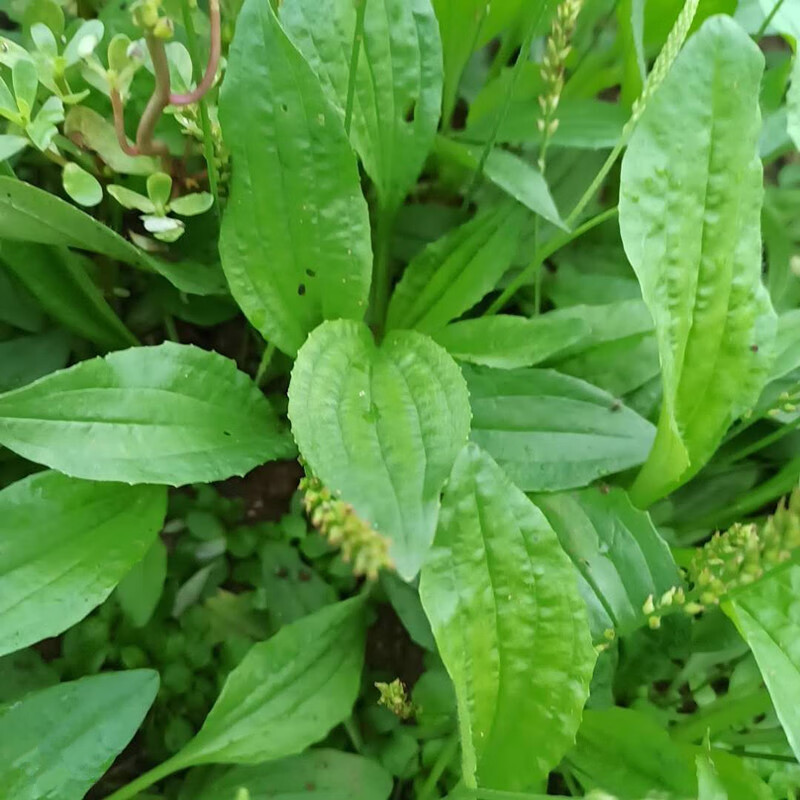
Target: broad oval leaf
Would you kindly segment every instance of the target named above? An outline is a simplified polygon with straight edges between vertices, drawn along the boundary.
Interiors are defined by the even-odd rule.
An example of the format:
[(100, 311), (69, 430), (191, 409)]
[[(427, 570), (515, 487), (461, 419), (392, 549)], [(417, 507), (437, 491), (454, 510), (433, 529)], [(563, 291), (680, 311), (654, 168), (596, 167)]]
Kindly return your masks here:
[(48, 314), (69, 330), (107, 350), (122, 348), (137, 344), (136, 338), (125, 326), (106, 301), (83, 267), (80, 256), (64, 248), (25, 242), (3, 241), (0, 245), (0, 259), (38, 301)]
[(391, 331), (379, 347), (365, 325), (345, 320), (325, 323), (312, 334), (297, 356), (289, 390), (289, 412), (293, 432), (303, 457), (322, 482), (354, 507), (356, 512), (391, 540), (391, 554), (401, 575), (410, 580), (418, 571), (433, 538), (441, 488), (469, 432), (470, 411), (466, 386), (457, 366), (442, 348), (424, 335), (409, 331)]
[[(381, 0), (366, 3), (354, 86), (351, 138), (367, 172), (375, 184), (383, 213), (393, 213), (419, 176), (433, 142), (441, 111), (443, 74), (441, 45), (438, 25), (430, 0)], [(343, 113), (347, 106), (351, 54), (356, 24), (356, 4), (347, 0), (285, 0), (280, 7), (281, 21), (289, 35), (317, 73), (322, 84)]]
[(162, 525), (166, 511), (166, 491), (161, 487), (89, 482), (70, 478), (55, 472), (46, 471), (28, 477), (0, 491), (0, 656), (62, 632), (77, 622), (108, 597), (114, 587), (148, 550)]
[(486, 368), (465, 368), (473, 416), (471, 438), (493, 456), (518, 486), (525, 491), (552, 491), (585, 486), (596, 479), (641, 464), (645, 459), (653, 441), (654, 429), (651, 424), (607, 393), (583, 381), (546, 369), (495, 370)]
[(685, 482), (708, 461), (730, 424), (756, 401), (769, 371), (775, 316), (761, 278), (760, 208), (763, 194), (761, 164), (755, 151), (761, 122), (758, 101), (764, 57), (742, 29), (731, 18), (720, 16), (708, 19), (687, 44), (656, 94), (651, 98), (623, 159), (619, 211), (623, 243), (655, 322), (664, 391), (662, 410), (654, 447), (631, 492), (635, 503), (645, 507)]
[(182, 291), (195, 294), (215, 294), (224, 291), (224, 284), (218, 265), (204, 265), (193, 262), (174, 264), (149, 256), (112, 230), (77, 208), (44, 190), (10, 177), (1, 176), (0, 181), (0, 238), (13, 241), (65, 246), (102, 254), (148, 272), (158, 272)]
[(0, 708), (0, 796), (17, 800), (82, 800), (89, 789), (103, 774), (133, 737), (155, 697), (159, 686), (158, 674), (150, 669), (107, 673), (53, 686), (27, 695), (20, 700)]
[(510, 369), (535, 365), (554, 357), (564, 350), (584, 340), (590, 333), (590, 326), (578, 318), (566, 318), (553, 313), (533, 318), (508, 315), (496, 315), (454, 322), (433, 334), (433, 338), (446, 349), (454, 358), (472, 363), (503, 369)]
[(657, 599), (672, 587), (680, 585), (681, 578), (670, 551), (646, 513), (635, 508), (624, 491), (617, 488), (590, 488), (579, 492), (536, 495), (533, 500), (544, 513), (578, 572), (580, 589), (588, 608), (593, 637), (599, 642), (608, 629), (625, 636), (648, 622), (642, 607), (651, 595)]
[(735, 594), (726, 609), (750, 647), (756, 659), (783, 729), (796, 757), (800, 759), (800, 652), (800, 565), (793, 564), (776, 570), (765, 578)]
[(254, 645), (239, 665), (229, 675), (218, 699), (197, 735), (169, 762), (174, 770), (190, 766), (211, 763), (236, 763), (255, 764), (297, 754), (323, 737), (350, 714), (359, 691), (364, 653), (365, 611), (363, 597), (356, 597), (321, 609), (283, 628), (269, 640)]
[(371, 262), (370, 232), (367, 206), (361, 192), (356, 161), (339, 116), (325, 96), (314, 73), (283, 32), (268, 2), (246, 0), (239, 16), (220, 102), (221, 121), (232, 158), (233, 173), (228, 206), (223, 221), (220, 243), (222, 262), (232, 293), (255, 328), (287, 354), (295, 355), (309, 332), (325, 319), (342, 317), (360, 319), (364, 314), (369, 293)]
[(473, 219), (450, 231), (438, 240), (429, 245), (410, 262), (395, 290), (390, 302), (387, 318), (387, 328), (413, 328), (426, 333), (437, 331), (475, 305), (494, 288), (509, 267), (516, 252), (520, 228), (526, 212), (518, 206), (505, 203), (481, 212)]
[(442, 657), (456, 689), (460, 724), (464, 780), (467, 786), (522, 791), (544, 778), (572, 745), (587, 696), (596, 655), (592, 646), (585, 606), (578, 592), (574, 570), (543, 514), (509, 479), (489, 456), (471, 443), (458, 456), (444, 494), (434, 546), (421, 574), (420, 594)]
[(239, 788), (246, 788), (251, 800), (294, 800), (301, 796), (306, 800), (387, 800), (392, 790), (393, 782), (391, 775), (374, 760), (357, 755), (330, 749), (312, 749), (300, 755), (258, 765), (205, 769), (191, 772), (183, 788), (181, 800), (233, 800)]
[(238, 371), (233, 362), (213, 352), (168, 342), (154, 347), (138, 347), (85, 361), (0, 397), (0, 443), (24, 457), (76, 477), (107, 481), (178, 485), (219, 480), (245, 472), (269, 460), (292, 456), (294, 452), (288, 432), (283, 431), (271, 406), (249, 377)]

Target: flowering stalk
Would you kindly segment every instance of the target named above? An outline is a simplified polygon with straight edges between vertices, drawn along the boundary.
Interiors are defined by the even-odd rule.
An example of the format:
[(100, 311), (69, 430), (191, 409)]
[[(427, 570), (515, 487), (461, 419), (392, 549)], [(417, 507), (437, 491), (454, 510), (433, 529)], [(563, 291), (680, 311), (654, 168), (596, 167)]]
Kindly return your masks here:
[(379, 692), (378, 704), (387, 708), (401, 720), (408, 720), (414, 715), (416, 710), (414, 705), (408, 697), (406, 688), (401, 679), (397, 678), (390, 683), (377, 682), (374, 684)]
[(565, 70), (565, 61), (571, 50), (571, 40), (583, 0), (563, 0), (557, 9), (549, 37), (546, 43), (543, 63), (540, 72), (546, 91), (538, 97), (542, 115), (537, 124), (542, 137), (538, 162), (540, 171), (544, 173), (546, 162), (546, 154), (550, 139), (556, 131), (559, 123), (556, 112), (564, 86)]
[(326, 536), (331, 544), (340, 547), (342, 557), (345, 562), (352, 564), (353, 572), (356, 576), (366, 576), (368, 580), (376, 580), (381, 568), (394, 569), (394, 565), (389, 555), (389, 540), (377, 532), (366, 522), (357, 516), (352, 506), (338, 498), (315, 477), (308, 477), (301, 480), (300, 488), (305, 494), (303, 500), (304, 507), (313, 526)]

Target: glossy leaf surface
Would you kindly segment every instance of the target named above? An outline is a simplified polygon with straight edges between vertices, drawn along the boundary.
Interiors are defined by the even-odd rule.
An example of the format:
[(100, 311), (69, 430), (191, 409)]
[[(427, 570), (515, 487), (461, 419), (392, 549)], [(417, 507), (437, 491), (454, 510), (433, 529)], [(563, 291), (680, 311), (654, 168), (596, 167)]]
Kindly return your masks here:
[(311, 335), (295, 361), (289, 392), (289, 414), (295, 439), (312, 472), (332, 491), (354, 506), (356, 513), (391, 540), (391, 554), (401, 575), (410, 580), (417, 572), (433, 538), (441, 488), (468, 434), (470, 414), (466, 386), (458, 367), (442, 348), (420, 333), (405, 331), (390, 332), (379, 347), (363, 324), (346, 321), (326, 322)]
[(0, 443), (30, 460), (44, 464), (72, 476), (97, 480), (178, 485), (220, 479), (243, 473), (271, 459), (291, 457), (293, 449), (288, 432), (281, 429), (276, 414), (249, 377), (238, 371), (233, 362), (213, 352), (168, 342), (159, 346), (134, 348), (87, 361), (48, 376), (28, 386), (0, 396)]
[(326, 318), (363, 318), (369, 293), (371, 266), (370, 232), (367, 206), (361, 192), (356, 160), (337, 112), (325, 95), (312, 69), (282, 30), (269, 3), (247, 0), (238, 18), (226, 79), (221, 95), (220, 116), (226, 143), (230, 146), (233, 172), (230, 196), (221, 231), (220, 254), (231, 292), (255, 328), (283, 351), (294, 356), (310, 331)]
[(654, 448), (631, 493), (636, 504), (646, 506), (678, 486), (698, 471), (710, 457), (730, 424), (756, 401), (769, 370), (775, 322), (770, 300), (761, 282), (760, 208), (762, 197), (762, 167), (755, 151), (760, 125), (758, 98), (764, 57), (742, 29), (727, 16), (710, 18), (687, 44), (656, 94), (651, 98), (622, 161), (620, 226), (626, 252), (641, 284), (643, 295), (655, 321), (665, 395)]
[(15, 800), (81, 800), (132, 738), (154, 699), (159, 685), (158, 674), (151, 670), (135, 670), (127, 672), (106, 673), (58, 685), (27, 695), (23, 699), (0, 708), (0, 794)]
[(0, 490), (0, 656), (62, 632), (77, 622), (108, 597), (116, 584), (147, 551), (162, 525), (166, 511), (166, 493), (161, 487), (89, 482), (70, 478), (55, 472), (45, 471), (26, 478)]
[(652, 425), (605, 392), (580, 380), (549, 370), (538, 369), (498, 370), (464, 367), (473, 415), (471, 438), (493, 456), (518, 486), (525, 491), (551, 491), (584, 486), (597, 478), (635, 466), (645, 461), (655, 433)]
[(585, 607), (577, 589), (574, 570), (543, 514), (509, 479), (488, 455), (471, 443), (459, 454), (444, 495), (434, 546), (422, 572), (420, 594), (442, 657), (454, 684), (458, 701), (465, 784), (500, 790), (523, 790), (546, 776), (572, 744), (586, 699), (595, 659)]

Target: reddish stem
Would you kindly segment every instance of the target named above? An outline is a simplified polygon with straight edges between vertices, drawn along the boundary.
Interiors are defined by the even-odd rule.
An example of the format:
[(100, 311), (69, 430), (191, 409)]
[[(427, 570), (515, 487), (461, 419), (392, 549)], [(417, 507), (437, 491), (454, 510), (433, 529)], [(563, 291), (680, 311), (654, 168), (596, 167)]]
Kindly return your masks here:
[(221, 53), (221, 28), (219, 0), (210, 0), (209, 5), (210, 29), (210, 48), (209, 57), (205, 72), (195, 89), (185, 94), (170, 93), (169, 98), (169, 104), (176, 106), (183, 106), (199, 101), (209, 90), (213, 84), (219, 64)]
[(139, 149), (129, 143), (124, 128), (124, 123), (123, 102), (118, 90), (112, 87), (110, 94), (116, 135), (120, 147), (124, 153), (130, 156), (139, 156)]

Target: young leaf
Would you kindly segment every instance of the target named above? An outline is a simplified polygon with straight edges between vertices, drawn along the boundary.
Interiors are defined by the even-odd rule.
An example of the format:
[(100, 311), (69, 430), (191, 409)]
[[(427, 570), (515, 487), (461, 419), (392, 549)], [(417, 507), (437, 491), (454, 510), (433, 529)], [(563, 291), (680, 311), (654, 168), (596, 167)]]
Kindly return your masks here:
[(102, 254), (148, 272), (158, 272), (182, 291), (195, 294), (213, 294), (222, 292), (224, 282), (216, 265), (207, 266), (192, 262), (177, 265), (148, 256), (112, 230), (72, 205), (39, 188), (10, 177), (0, 177), (0, 238), (13, 241), (66, 246)]
[(356, 161), (336, 110), (326, 98), (316, 76), (282, 30), (268, 2), (245, 0), (237, 25), (221, 99), (220, 115), (225, 138), (232, 152), (233, 173), (230, 196), (221, 232), (220, 253), (231, 291), (252, 324), (272, 343), (293, 356), (313, 329), (326, 318), (363, 318), (369, 293), (371, 265), (370, 233), (367, 206), (361, 192)]
[(467, 381), (473, 415), (471, 438), (493, 456), (518, 486), (525, 491), (551, 491), (585, 486), (597, 478), (641, 464), (647, 456), (654, 436), (653, 426), (610, 395), (583, 381), (545, 369), (496, 370), (467, 367), (463, 369)]
[(332, 749), (312, 749), (300, 755), (253, 766), (200, 769), (191, 772), (183, 788), (180, 800), (233, 800), (241, 786), (248, 791), (250, 800), (296, 800), (299, 796), (306, 800), (387, 800), (392, 790), (393, 783), (391, 775), (374, 760)]
[(409, 580), (418, 572), (433, 537), (441, 487), (468, 435), (470, 414), (467, 391), (461, 372), (446, 352), (425, 336), (411, 331), (391, 331), (379, 347), (364, 324), (342, 320), (322, 324), (310, 337), (297, 356), (289, 389), (289, 414), (295, 439), (310, 468), (329, 489), (354, 506), (356, 513), (391, 540), (391, 554), (401, 575)]
[(592, 646), (585, 606), (578, 592), (574, 570), (543, 515), (490, 458), (475, 445), (468, 445), (458, 456), (444, 494), (434, 546), (421, 574), (420, 595), (445, 665), (453, 680), (457, 695), (463, 759), (463, 778), (467, 786), (520, 791), (545, 778), (573, 743), (587, 697), (596, 654)]
[(62, 179), (65, 192), (78, 204), (85, 207), (97, 206), (102, 200), (103, 192), (101, 185), (94, 176), (76, 164), (70, 162), (63, 168)]
[(65, 366), (69, 356), (69, 339), (62, 331), (56, 330), (45, 333), (15, 338), (0, 342), (0, 392), (16, 389)]
[(294, 455), (289, 433), (282, 430), (270, 404), (248, 377), (237, 370), (233, 362), (217, 354), (189, 346), (167, 342), (159, 346), (134, 348), (83, 362), (0, 397), (0, 443), (24, 457), (73, 476), (97, 480), (177, 485), (218, 480), (244, 473), (265, 461)]
[(229, 676), (218, 699), (198, 734), (170, 762), (174, 769), (209, 763), (236, 763), (255, 764), (296, 754), (325, 737), (330, 730), (350, 714), (359, 690), (364, 652), (365, 613), (363, 597), (356, 597), (321, 609), (282, 629), (269, 640), (254, 645), (239, 665)]
[(586, 338), (592, 329), (580, 318), (571, 319), (552, 314), (531, 318), (506, 315), (496, 315), (454, 322), (434, 333), (433, 338), (455, 358), (472, 363), (503, 369), (510, 369), (535, 365), (549, 359)]
[(763, 193), (761, 164), (755, 151), (760, 125), (758, 101), (763, 55), (742, 29), (730, 17), (718, 16), (707, 20), (686, 46), (656, 94), (650, 100), (622, 161), (620, 225), (626, 252), (640, 282), (643, 296), (655, 320), (661, 364), (664, 398), (655, 445), (631, 492), (635, 504), (645, 507), (685, 482), (707, 462), (730, 424), (756, 401), (768, 373), (775, 321), (768, 295), (761, 282), (760, 207)]
[(22, 242), (5, 241), (0, 243), (0, 259), (38, 301), (51, 317), (69, 330), (97, 345), (104, 350), (118, 349), (138, 344), (137, 340), (121, 321), (107, 302), (84, 268), (81, 256), (65, 248)]
[(166, 511), (166, 493), (161, 487), (99, 483), (75, 480), (55, 472), (46, 471), (28, 477), (0, 491), (0, 537), (4, 543), (0, 555), (0, 646), (0, 656), (62, 632), (77, 622), (108, 597), (116, 584), (146, 552), (162, 525)]
[(697, 787), (693, 760), (690, 754), (673, 742), (663, 727), (650, 717), (631, 709), (621, 708), (585, 711), (574, 750), (566, 757), (569, 768), (585, 789), (601, 789), (622, 800), (638, 800), (659, 792), (667, 797), (683, 800), (696, 797)]
[(129, 571), (117, 586), (115, 596), (123, 612), (135, 627), (142, 627), (147, 624), (153, 613), (161, 596), (167, 572), (167, 549), (162, 539), (158, 536), (144, 555)]
[(760, 669), (784, 732), (796, 756), (800, 759), (800, 705), (797, 700), (800, 695), (800, 565), (792, 564), (775, 571), (764, 579), (736, 593), (726, 609), (752, 650)]
[(7, 134), (2, 134), (0, 137), (0, 162), (7, 160), (23, 150), (28, 144), (28, 139), (22, 136)]
[[(381, 0), (366, 3), (352, 101), (352, 141), (376, 187), (381, 207), (389, 214), (397, 208), (416, 181), (432, 146), (441, 111), (443, 71), (438, 24), (429, 0)], [(348, 0), (288, 0), (280, 5), (280, 16), (287, 33), (314, 69), (329, 95), (342, 113), (346, 113), (350, 83), (350, 63), (357, 18), (356, 5)]]
[(156, 695), (159, 683), (158, 674), (151, 670), (135, 670), (126, 672), (106, 673), (51, 687), (27, 695), (22, 699), (0, 708), (0, 796), (17, 800), (43, 800), (48, 797), (63, 800), (81, 800), (132, 738)]
[(544, 513), (578, 572), (581, 592), (588, 607), (594, 641), (600, 641), (608, 629), (625, 636), (648, 622), (643, 607), (650, 596), (657, 600), (671, 588), (681, 584), (681, 578), (670, 551), (647, 514), (633, 507), (624, 491), (617, 488), (607, 489), (589, 488), (580, 492), (536, 495), (533, 500)]
[(430, 245), (411, 261), (395, 290), (388, 309), (387, 328), (413, 328), (426, 333), (437, 331), (472, 307), (494, 288), (509, 267), (516, 252), (518, 235), (525, 213), (519, 206), (505, 203), (483, 212)]

